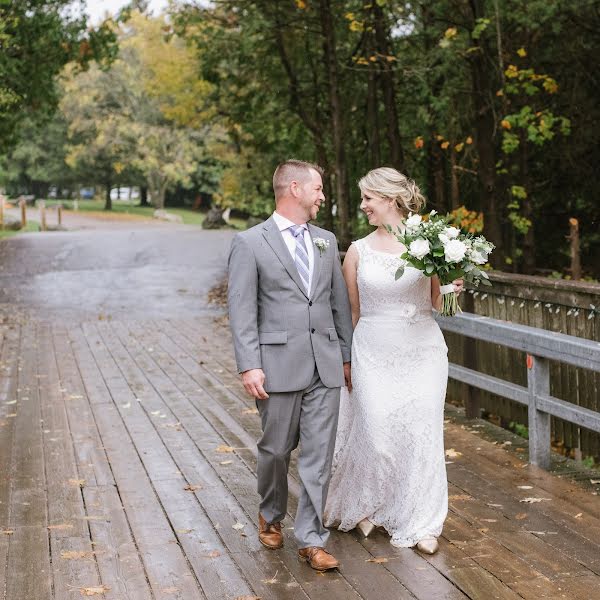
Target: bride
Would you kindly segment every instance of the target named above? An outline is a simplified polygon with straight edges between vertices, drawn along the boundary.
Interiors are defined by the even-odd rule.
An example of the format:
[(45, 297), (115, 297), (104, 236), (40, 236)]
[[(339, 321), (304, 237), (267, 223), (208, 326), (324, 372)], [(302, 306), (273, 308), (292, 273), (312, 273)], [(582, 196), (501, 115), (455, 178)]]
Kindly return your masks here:
[[(432, 555), (438, 548), (437, 541), (447, 514), (448, 499), (443, 436), (444, 404), (448, 372), (447, 349), (443, 336), (433, 317), (432, 308), (440, 309), (442, 300), (438, 278), (428, 278), (416, 269), (407, 266), (401, 278), (395, 281), (395, 274), (405, 249), (384, 226), (389, 225), (396, 229), (409, 212), (418, 213), (425, 201), (415, 183), (394, 169), (385, 167), (372, 170), (359, 181), (362, 198), (361, 207), (375, 231), (351, 245), (344, 261), (343, 270), (350, 297), (354, 330), (352, 349), (352, 385), (342, 394), (332, 476), (326, 510), (326, 524), (347, 532), (356, 527), (367, 537), (376, 525), (384, 527), (390, 535), (392, 544), (399, 547), (413, 547)], [(462, 289), (462, 279), (453, 283), (458, 294)]]

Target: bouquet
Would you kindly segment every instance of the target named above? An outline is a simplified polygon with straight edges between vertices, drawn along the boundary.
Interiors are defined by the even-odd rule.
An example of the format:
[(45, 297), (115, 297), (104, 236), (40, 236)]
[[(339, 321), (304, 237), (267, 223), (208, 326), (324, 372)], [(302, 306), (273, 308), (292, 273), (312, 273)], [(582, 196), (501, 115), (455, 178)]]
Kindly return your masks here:
[[(410, 214), (403, 222), (405, 226), (404, 232), (398, 227), (396, 232), (388, 225), (387, 229), (408, 249), (401, 255), (401, 259), (411, 266), (421, 271), (428, 277), (437, 275), (440, 281), (443, 300), (441, 316), (454, 316), (460, 309), (451, 281), (461, 278), (476, 285), (491, 285), (488, 274), (481, 268), (488, 262), (489, 253), (496, 247), (483, 237), (470, 234), (463, 234), (460, 229), (448, 225), (448, 217), (443, 217), (432, 210), (429, 214), (429, 218), (425, 221), (419, 214)], [(406, 264), (401, 264), (396, 273), (396, 279), (402, 277)]]

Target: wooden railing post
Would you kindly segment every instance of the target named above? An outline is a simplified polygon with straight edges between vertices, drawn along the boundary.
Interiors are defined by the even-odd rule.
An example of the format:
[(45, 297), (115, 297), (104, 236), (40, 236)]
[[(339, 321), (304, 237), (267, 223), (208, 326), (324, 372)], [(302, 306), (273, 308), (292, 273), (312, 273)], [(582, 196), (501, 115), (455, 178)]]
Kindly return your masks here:
[(46, 220), (46, 210), (45, 201), (39, 201), (38, 203), (40, 219), (40, 230), (42, 231), (46, 231), (47, 227)]
[(1, 193), (0, 196), (0, 229), (4, 229), (4, 197)]
[(530, 463), (546, 469), (550, 468), (551, 438), (551, 423), (549, 414), (538, 410), (537, 401), (539, 396), (549, 396), (550, 390), (550, 375), (548, 359), (527, 354), (527, 374), (529, 398), (528, 409), (529, 455)]
[(59, 228), (62, 224), (62, 204), (58, 204), (57, 207), (57, 221)]
[(22, 197), (19, 202), (19, 204), (21, 212), (21, 228), (24, 229), (27, 227), (27, 217), (26, 204), (26, 200)]

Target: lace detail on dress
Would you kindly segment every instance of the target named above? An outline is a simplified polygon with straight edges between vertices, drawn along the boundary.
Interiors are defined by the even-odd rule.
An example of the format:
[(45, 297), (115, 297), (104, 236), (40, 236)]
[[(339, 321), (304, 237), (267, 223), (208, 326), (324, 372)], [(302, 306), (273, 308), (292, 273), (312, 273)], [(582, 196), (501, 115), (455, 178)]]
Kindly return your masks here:
[(366, 517), (387, 530), (394, 545), (406, 547), (415, 545), (421, 538), (440, 535), (447, 512), (447, 486), (443, 440), (443, 412), (447, 378), (447, 348), (440, 330), (432, 316), (430, 279), (408, 266), (399, 280), (394, 280), (400, 257), (372, 250), (365, 239), (355, 242), (359, 257), (357, 277), (360, 301), (360, 318), (354, 333), (352, 348), (352, 370), (353, 392), (342, 389), (339, 421), (332, 475), (326, 512), (326, 525), (340, 521), (339, 529), (346, 531), (355, 527), (356, 523)]

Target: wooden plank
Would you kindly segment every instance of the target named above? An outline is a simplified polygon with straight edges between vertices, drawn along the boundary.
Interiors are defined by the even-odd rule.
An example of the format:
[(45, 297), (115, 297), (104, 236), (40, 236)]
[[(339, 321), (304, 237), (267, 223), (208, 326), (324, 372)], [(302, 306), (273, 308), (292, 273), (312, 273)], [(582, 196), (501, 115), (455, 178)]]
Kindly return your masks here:
[(51, 334), (47, 325), (39, 324), (36, 342), (36, 361), (38, 372), (40, 406), (43, 425), (43, 433), (45, 472), (53, 474), (48, 479), (46, 489), (50, 544), (50, 555), (53, 578), (53, 591), (56, 597), (67, 597), (75, 587), (97, 587), (101, 584), (88, 524), (85, 519), (86, 511), (81, 489), (86, 483), (78, 469), (73, 450), (69, 423), (60, 389), (60, 385)]
[(10, 474), (11, 484), (9, 528), (15, 532), (10, 536), (7, 564), (6, 598), (13, 600), (26, 600), (50, 597), (52, 586), (52, 579), (49, 558), (48, 526), (45, 493), (46, 484), (42, 438), (40, 403), (36, 377), (35, 326), (29, 323), (22, 327), (21, 345), (19, 352), (19, 366), (17, 394), (14, 440), (12, 451)]
[[(70, 336), (80, 342), (77, 354), (78, 362), (87, 362), (88, 366), (96, 363), (97, 371), (88, 370), (88, 377), (94, 376), (93, 394), (100, 393), (103, 368), (110, 376), (109, 380), (104, 380), (105, 385), (110, 382), (113, 388), (105, 387), (103, 393), (105, 397), (98, 405), (92, 404), (97, 425), (110, 461), (126, 515), (147, 574), (150, 586), (156, 598), (177, 598), (194, 600), (205, 598), (191, 569), (179, 546), (145, 469), (156, 461), (154, 471), (159, 477), (182, 481), (175, 474), (175, 469), (166, 454), (151, 455), (146, 463), (141, 460), (144, 450), (135, 447), (130, 436), (140, 439), (146, 432), (139, 420), (131, 420), (128, 428), (123, 418), (122, 399), (118, 394), (126, 388), (121, 386), (117, 370), (110, 356), (101, 345), (92, 327), (83, 331), (71, 331)], [(118, 398), (118, 402), (108, 402), (111, 393), (116, 394), (113, 399)], [(89, 338), (84, 337), (87, 330)], [(85, 353), (79, 354), (85, 347)]]
[[(255, 487), (254, 474), (249, 472), (248, 469), (235, 463), (231, 465), (228, 465), (223, 474), (219, 473), (223, 478), (225, 474), (232, 476), (235, 471), (235, 475), (231, 489), (235, 494), (240, 489), (240, 483), (246, 477), (246, 483), (241, 487), (245, 492), (243, 500), (252, 502), (254, 509), (248, 511), (249, 518), (254, 520), (257, 509), (257, 503), (258, 499), (254, 493), (251, 498), (247, 498), (248, 490)], [(379, 577), (379, 587), (384, 593), (403, 593), (404, 587), (398, 581), (392, 578), (387, 570), (383, 570)], [(156, 382), (155, 385), (164, 399), (168, 398), (168, 404), (172, 409), (177, 403), (177, 397), (179, 394), (174, 392), (172, 382), (168, 383), (165, 379), (162, 385)], [(159, 345), (152, 342), (152, 353), (141, 354), (145, 360), (151, 359), (158, 362), (160, 355)], [(298, 567), (294, 550), (292, 554), (288, 556), (286, 564), (290, 569)], [(330, 597), (334, 591), (337, 595), (341, 591), (338, 586), (331, 591), (327, 588), (322, 588), (322, 593)], [(130, 324), (130, 332), (135, 334), (135, 336), (129, 336), (129, 341), (134, 337), (139, 338), (140, 332), (136, 330), (134, 326)], [(358, 551), (360, 557), (360, 549), (352, 545), (352, 555), (355, 559)], [(348, 536), (342, 536), (342, 545), (347, 548), (348, 540)], [(141, 366), (146, 374), (148, 371), (148, 365), (140, 361), (140, 368)], [(357, 586), (357, 585), (368, 586), (361, 580), (360, 585), (352, 579), (352, 585)], [(184, 421), (178, 414), (178, 419), (183, 423), (189, 423), (189, 416)], [(343, 560), (343, 553), (336, 549), (337, 556)], [(226, 436), (228, 431), (220, 431), (221, 436)], [(153, 377), (157, 377), (155, 369), (151, 369)], [(162, 356), (166, 360), (170, 360), (166, 353)], [(148, 347), (147, 341), (139, 347)], [(248, 452), (244, 449), (243, 454), (245, 458), (248, 454)], [(301, 575), (307, 567), (305, 566), (299, 572)], [(198, 426), (194, 426), (193, 431), (197, 432)], [(225, 437), (226, 442), (231, 443), (229, 439)], [(293, 547), (294, 544), (292, 540), (289, 545)], [(252, 448), (253, 457), (256, 449)], [(362, 593), (361, 589), (357, 588), (358, 593)], [(313, 591), (310, 597), (314, 597), (315, 592)], [(363, 563), (369, 556), (367, 553), (367, 557), (363, 559)], [(171, 366), (175, 365), (171, 359)], [(238, 499), (242, 503), (242, 497)], [(203, 409), (202, 414), (206, 414)], [(189, 434), (192, 435), (191, 429)], [(367, 564), (368, 567), (373, 565)]]
[(14, 534), (14, 530), (9, 527), (11, 479), (11, 463), (12, 447), (14, 442), (15, 420), (15, 406), (11, 403), (17, 398), (18, 376), (18, 355), (20, 348), (20, 327), (13, 325), (2, 325), (0, 329), (2, 333), (2, 343), (0, 347), (0, 458), (0, 514), (0, 597), (5, 598), (7, 576), (7, 560), (10, 541), (10, 536)]
[(55, 355), (61, 357), (57, 364), (68, 418), (77, 425), (77, 430), (72, 432), (75, 453), (86, 483), (82, 490), (86, 509), (84, 519), (90, 529), (94, 553), (102, 583), (111, 589), (106, 598), (144, 600), (152, 596), (145, 570), (138, 552), (122, 505), (105, 451), (93, 417), (83, 382), (81, 378), (66, 329), (55, 326), (52, 333)]

